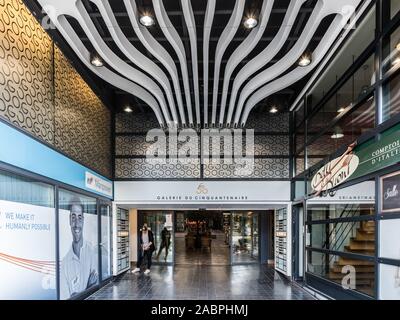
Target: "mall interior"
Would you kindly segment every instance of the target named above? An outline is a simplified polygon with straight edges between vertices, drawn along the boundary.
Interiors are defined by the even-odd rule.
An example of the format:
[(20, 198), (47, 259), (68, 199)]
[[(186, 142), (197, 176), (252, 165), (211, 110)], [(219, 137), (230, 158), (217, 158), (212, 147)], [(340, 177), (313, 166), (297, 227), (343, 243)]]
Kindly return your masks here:
[(400, 300), (400, 0), (173, 0), (0, 0), (0, 300), (170, 300), (174, 299), (207, 300)]

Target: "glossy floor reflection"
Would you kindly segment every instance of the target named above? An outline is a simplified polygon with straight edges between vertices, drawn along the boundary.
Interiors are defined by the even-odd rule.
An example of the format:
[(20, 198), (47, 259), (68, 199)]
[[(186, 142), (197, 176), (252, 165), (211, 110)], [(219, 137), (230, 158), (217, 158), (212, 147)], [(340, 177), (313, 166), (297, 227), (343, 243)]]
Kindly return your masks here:
[(209, 250), (203, 248), (199, 249), (187, 249), (185, 246), (185, 233), (180, 234), (178, 233), (175, 234), (175, 265), (230, 265), (230, 256), (229, 245), (225, 241), (225, 236), (222, 232), (218, 231), (212, 231), (213, 238), (211, 241), (211, 249)]
[(309, 300), (314, 298), (298, 286), (292, 283), (280, 275), (270, 267), (257, 265), (245, 266), (206, 266), (202, 265), (194, 266), (180, 265), (182, 266), (153, 266), (150, 275), (127, 273), (104, 287), (88, 298), (98, 300), (216, 300)]

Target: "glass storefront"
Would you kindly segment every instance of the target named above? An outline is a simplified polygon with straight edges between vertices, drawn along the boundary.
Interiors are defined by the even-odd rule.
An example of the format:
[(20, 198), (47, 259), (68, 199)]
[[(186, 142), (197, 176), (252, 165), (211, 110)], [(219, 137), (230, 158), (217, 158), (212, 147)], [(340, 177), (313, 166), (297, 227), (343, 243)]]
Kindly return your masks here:
[(328, 195), (321, 197), (316, 197), (307, 201), (306, 236), (307, 266), (306, 271), (310, 274), (336, 283), (342, 286), (342, 289), (360, 292), (369, 296), (375, 296), (375, 254), (377, 250), (376, 243), (376, 226), (375, 217), (376, 213), (375, 202), (375, 182), (371, 180), (335, 191)]
[(245, 263), (258, 262), (259, 256), (259, 214), (254, 212), (232, 212), (232, 264)]
[[(153, 260), (156, 264), (158, 262), (171, 263), (173, 262), (174, 242), (173, 216), (173, 212), (154, 211), (156, 212), (143, 212), (143, 223), (147, 223), (148, 228), (153, 232), (155, 249), (153, 253)], [(143, 227), (139, 224), (139, 228)]]
[(362, 260), (354, 257), (350, 258), (331, 254), (313, 251), (307, 251), (307, 271), (312, 274), (330, 281), (334, 282), (339, 285), (345, 290), (354, 290), (369, 296), (375, 296), (375, 262), (368, 260)]
[(1, 287), (8, 290), (0, 290), (0, 299), (25, 300), (52, 300), (57, 299), (56, 277), (56, 228), (55, 191), (53, 186), (0, 170), (0, 279)]
[[(10, 290), (4, 291), (0, 290), (0, 299), (33, 300), (42, 300), (69, 299), (81, 296), (107, 279), (111, 277), (111, 204), (100, 202), (97, 198), (87, 196), (50, 185), (31, 178), (0, 170), (0, 243), (4, 245), (0, 247), (0, 282)], [(98, 202), (101, 216), (101, 236), (99, 228)], [(55, 222), (58, 214), (58, 230)], [(56, 264), (58, 254), (61, 263)], [(55, 207), (57, 197), (59, 206)], [(56, 287), (58, 279), (60, 286)], [(55, 246), (58, 240), (59, 247)], [(101, 256), (99, 260), (99, 249)]]
[(60, 268), (60, 299), (69, 299), (85, 291), (98, 284), (100, 279), (99, 270), (98, 247), (98, 227), (97, 202), (95, 198), (88, 197), (72, 192), (60, 189), (59, 194), (59, 222), (60, 230), (59, 234), (60, 256), (61, 261)]

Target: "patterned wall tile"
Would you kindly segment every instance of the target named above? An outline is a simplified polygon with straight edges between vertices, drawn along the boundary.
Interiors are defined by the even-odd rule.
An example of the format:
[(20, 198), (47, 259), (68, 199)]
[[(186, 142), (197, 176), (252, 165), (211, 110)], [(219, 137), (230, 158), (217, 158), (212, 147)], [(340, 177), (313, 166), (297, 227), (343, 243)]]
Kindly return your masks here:
[(264, 114), (254, 113), (250, 115), (246, 124), (246, 129), (253, 129), (257, 132), (289, 132), (290, 125), (289, 120), (289, 113), (282, 113), (274, 114), (266, 113)]
[(58, 48), (53, 49), (53, 42), (21, 0), (6, 1), (0, 0), (0, 116), (38, 138), (52, 145), (72, 158), (107, 176), (112, 176), (111, 159), (111, 117), (110, 113), (69, 63)]
[(140, 159), (116, 159), (115, 162), (116, 167), (115, 172), (115, 178), (120, 179), (160, 179), (177, 178), (181, 179), (188, 178), (200, 178), (200, 161), (197, 159), (188, 164), (184, 163), (164, 163), (160, 164), (156, 163), (149, 163), (147, 159), (142, 158)]
[(56, 123), (55, 146), (80, 161), (107, 176), (111, 177), (111, 115), (109, 111), (81, 77), (73, 68), (69, 62), (57, 47), (55, 53), (55, 104), (56, 108), (55, 117)]
[(115, 123), (116, 133), (129, 133), (146, 132), (152, 129), (159, 129), (160, 127), (158, 122), (154, 114), (150, 113), (146, 114), (139, 114), (133, 113), (129, 114), (125, 113), (117, 113), (115, 117)]
[[(157, 140), (153, 142), (146, 142), (146, 136), (140, 135), (131, 135), (129, 136), (116, 136), (115, 141), (115, 148), (116, 156), (145, 156), (147, 151), (152, 147), (156, 146)], [(195, 151), (199, 156), (199, 144), (194, 142), (197, 140), (190, 140), (190, 139), (184, 142), (177, 141), (178, 150), (183, 150), (183, 145), (186, 149), (190, 148), (193, 155)], [(165, 152), (158, 153), (161, 155), (165, 155), (171, 149), (171, 151), (175, 148), (170, 148), (169, 142), (170, 140), (168, 136), (166, 136)]]
[(279, 156), (289, 156), (289, 136), (280, 135), (274, 136), (263, 136), (255, 135), (255, 155), (258, 156), (268, 155)]
[(254, 159), (254, 168), (251, 174), (242, 174), (240, 169), (241, 167), (240, 165), (230, 164), (214, 164), (210, 163), (204, 165), (204, 178), (216, 178), (220, 179), (229, 178), (251, 178), (272, 179), (289, 178), (289, 159)]
[(0, 116), (6, 119), (15, 125), (24, 129), (39, 138), (49, 143), (54, 143), (54, 118), (53, 91), (52, 46), (52, 42), (50, 38), (20, 0), (9, 1), (0, 0)]

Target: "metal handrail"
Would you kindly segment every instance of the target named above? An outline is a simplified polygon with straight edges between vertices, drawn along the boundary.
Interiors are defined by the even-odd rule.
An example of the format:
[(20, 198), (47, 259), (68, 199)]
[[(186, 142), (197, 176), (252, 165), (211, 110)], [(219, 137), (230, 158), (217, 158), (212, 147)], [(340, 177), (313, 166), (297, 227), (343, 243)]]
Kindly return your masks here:
[[(334, 223), (334, 226), (330, 232), (328, 236), (328, 238), (325, 242), (322, 248), (326, 249), (329, 244), (330, 240), (334, 233), (338, 233), (340, 229), (341, 229), (343, 224), (336, 230), (336, 226), (341, 222), (338, 222)], [(350, 210), (346, 211), (349, 205), (350, 204), (346, 204), (345, 208), (343, 210), (338, 219), (343, 218), (347, 218), (355, 211), (354, 207)], [(347, 215), (344, 217), (344, 215), (347, 211)], [(354, 206), (353, 203), (351, 206)], [(358, 206), (356, 205), (357, 206), (356, 208), (358, 209)]]
[[(330, 240), (333, 235), (334, 234), (338, 233), (343, 227), (345, 225), (344, 229), (336, 241), (334, 248), (338, 242), (339, 242), (341, 237), (344, 233), (347, 227), (348, 226), (344, 224), (346, 223), (342, 223), (340, 227), (336, 231), (336, 226), (341, 222), (336, 222), (333, 228), (330, 232), (328, 236), (328, 238), (323, 246), (324, 250), (329, 244)], [(347, 208), (351, 205), (347, 204), (346, 205), (339, 217), (339, 219), (342, 218), (347, 218), (352, 215), (352, 213), (356, 211), (359, 208), (357, 204), (352, 204), (352, 209), (347, 211)], [(322, 256), (321, 266), (324, 266), (326, 262), (326, 255)], [(344, 238), (340, 241), (342, 241), (340, 245), (342, 245), (349, 233), (354, 228), (351, 228)], [(329, 260), (329, 265), (331, 261), (334, 257), (333, 255)], [(343, 215), (347, 212), (346, 216)], [(353, 224), (358, 222), (356, 221), (357, 222), (353, 222)]]

